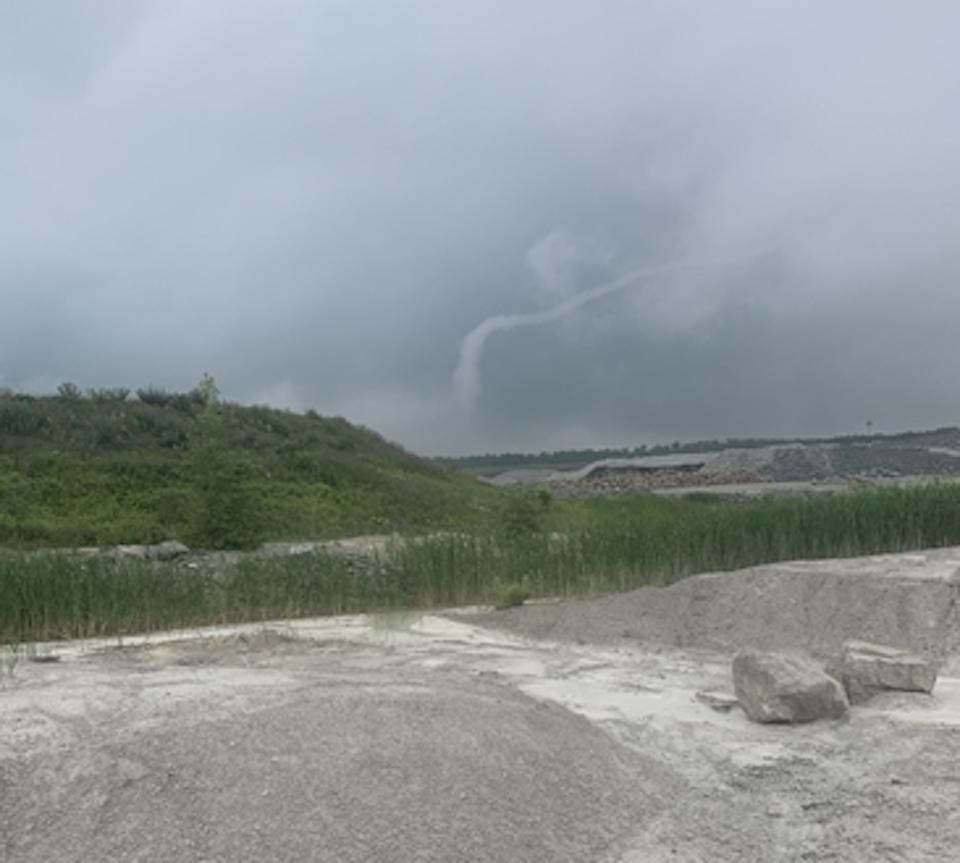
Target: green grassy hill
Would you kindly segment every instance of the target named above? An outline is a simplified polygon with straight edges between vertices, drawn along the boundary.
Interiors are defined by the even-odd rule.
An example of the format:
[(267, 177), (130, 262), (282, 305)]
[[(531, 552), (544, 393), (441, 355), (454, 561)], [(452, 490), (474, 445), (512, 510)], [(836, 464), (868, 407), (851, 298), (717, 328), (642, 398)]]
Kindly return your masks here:
[(177, 538), (192, 546), (212, 548), (250, 547), (265, 539), (323, 538), (358, 533), (435, 529), (471, 522), (482, 523), (499, 504), (500, 496), (494, 491), (445, 467), (417, 458), (373, 432), (337, 418), (221, 403), (201, 389), (175, 395), (151, 389), (130, 398), (124, 390), (79, 391), (68, 385), (58, 396), (42, 397), (9, 393), (0, 394), (0, 546), (70, 546), (146, 542)]

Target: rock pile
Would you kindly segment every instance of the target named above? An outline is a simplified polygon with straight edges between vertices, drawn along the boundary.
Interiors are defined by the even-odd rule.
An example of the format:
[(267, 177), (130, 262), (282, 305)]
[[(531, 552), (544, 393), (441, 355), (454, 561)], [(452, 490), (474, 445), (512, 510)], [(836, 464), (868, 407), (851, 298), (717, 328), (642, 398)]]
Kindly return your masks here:
[(544, 484), (561, 497), (584, 497), (670, 488), (767, 483), (880, 481), (905, 477), (960, 476), (960, 450), (949, 446), (931, 446), (923, 442), (898, 444), (892, 441), (877, 441), (872, 443), (791, 443), (749, 448), (733, 448), (698, 454), (679, 453), (669, 456), (642, 456), (624, 459), (604, 459), (577, 470), (518, 478), (518, 482)]
[(844, 646), (840, 657), (825, 668), (801, 653), (745, 651), (735, 656), (732, 672), (737, 701), (751, 721), (765, 723), (778, 722), (789, 723), (806, 722), (824, 718), (837, 719), (843, 716), (851, 704), (860, 704), (882, 691), (932, 692), (939, 671), (934, 663), (902, 650), (861, 641), (849, 641)]
[(542, 483), (559, 497), (567, 498), (584, 497), (672, 488), (683, 488), (732, 484), (746, 484), (766, 481), (765, 477), (755, 472), (746, 471), (711, 474), (694, 471), (666, 469), (644, 471), (615, 471), (573, 479), (556, 478)]

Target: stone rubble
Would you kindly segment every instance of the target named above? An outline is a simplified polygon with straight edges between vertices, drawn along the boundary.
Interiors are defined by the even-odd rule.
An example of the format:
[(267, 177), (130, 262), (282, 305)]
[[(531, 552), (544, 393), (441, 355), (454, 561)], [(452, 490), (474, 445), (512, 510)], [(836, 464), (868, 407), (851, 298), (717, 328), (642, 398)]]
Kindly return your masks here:
[[(737, 702), (751, 720), (763, 723), (778, 722), (791, 723), (842, 717), (849, 706), (862, 704), (879, 693), (891, 691), (931, 693), (935, 685), (939, 669), (937, 663), (904, 650), (860, 640), (850, 640), (844, 643), (840, 656), (823, 668), (814, 660), (801, 653), (781, 652), (741, 651), (733, 661), (733, 679)], [(697, 693), (697, 700), (715, 709), (722, 709), (708, 693)]]

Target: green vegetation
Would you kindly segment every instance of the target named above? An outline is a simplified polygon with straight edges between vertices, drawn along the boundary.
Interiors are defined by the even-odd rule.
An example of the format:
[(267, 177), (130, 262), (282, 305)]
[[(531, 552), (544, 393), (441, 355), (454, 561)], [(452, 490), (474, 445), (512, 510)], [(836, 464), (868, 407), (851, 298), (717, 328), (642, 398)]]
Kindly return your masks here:
[(498, 610), (503, 610), (523, 605), (527, 600), (531, 598), (531, 593), (525, 584), (521, 583), (517, 584), (512, 584), (502, 585), (495, 596), (494, 607)]
[[(695, 572), (730, 569), (782, 559), (840, 556), (960, 544), (960, 486), (865, 491), (858, 494), (731, 502), (707, 494), (678, 499), (637, 496), (556, 502), (546, 490), (505, 491), (486, 486), (443, 465), (421, 459), (343, 419), (222, 403), (214, 380), (207, 375), (193, 391), (175, 394), (149, 386), (132, 399), (125, 389), (87, 390), (65, 383), (49, 398), (0, 392), (0, 546), (17, 549), (0, 553), (0, 643), (139, 632), (172, 627), (295, 616), (482, 603), (508, 608), (536, 597), (594, 594), (671, 581)], [(196, 548), (253, 548), (266, 539), (321, 539), (353, 534), (390, 532), (402, 536), (381, 556), (354, 563), (321, 553), (291, 557), (248, 556), (230, 565), (205, 557), (196, 568), (35, 549), (179, 539)], [(946, 429), (923, 435), (897, 436), (898, 442), (956, 445), (957, 430)]]
[(141, 389), (133, 400), (126, 389), (82, 390), (74, 384), (62, 384), (56, 396), (42, 397), (0, 392), (0, 546), (31, 548), (153, 542), (172, 537), (201, 548), (251, 548), (265, 539), (325, 538), (351, 534), (429, 530), (490, 521), (500, 505), (502, 494), (442, 466), (417, 458), (374, 433), (337, 418), (221, 403), (214, 380), (207, 375), (198, 387), (188, 393), (171, 393), (152, 387)]
[(666, 500), (646, 496), (594, 500), (563, 507), (541, 500), (526, 500), (543, 528), (524, 532), (511, 529), (515, 513), (501, 511), (502, 529), (466, 533), (453, 531), (396, 542), (385, 555), (358, 566), (324, 554), (283, 557), (251, 556), (228, 568), (193, 570), (177, 565), (66, 556), (62, 554), (9, 552), (0, 559), (0, 642), (129, 633), (171, 627), (410, 607), (423, 608), (483, 602), (506, 606), (533, 597), (596, 594), (670, 582), (695, 572), (732, 569), (777, 560), (851, 555), (960, 544), (960, 486), (945, 485), (910, 489), (889, 489), (844, 495), (731, 503), (709, 498)]

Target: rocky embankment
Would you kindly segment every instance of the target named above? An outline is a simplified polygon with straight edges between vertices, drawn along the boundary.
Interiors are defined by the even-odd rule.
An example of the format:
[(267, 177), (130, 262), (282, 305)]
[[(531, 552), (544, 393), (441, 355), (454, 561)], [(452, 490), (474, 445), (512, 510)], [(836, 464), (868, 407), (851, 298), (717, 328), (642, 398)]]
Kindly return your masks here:
[(749, 449), (732, 449), (715, 452), (598, 461), (577, 471), (561, 471), (516, 477), (506, 474), (496, 479), (498, 485), (527, 484), (543, 485), (562, 498), (688, 488), (709, 489), (721, 486), (754, 486), (758, 484), (849, 484), (859, 482), (893, 482), (918, 478), (960, 478), (960, 449), (946, 446), (871, 444), (830, 444), (808, 445), (798, 443)]

